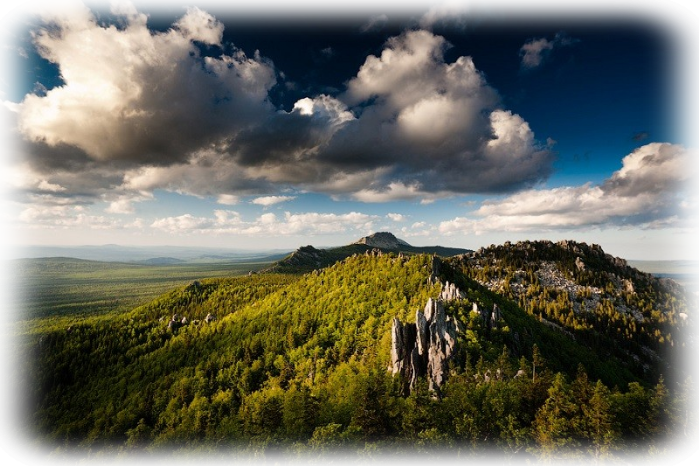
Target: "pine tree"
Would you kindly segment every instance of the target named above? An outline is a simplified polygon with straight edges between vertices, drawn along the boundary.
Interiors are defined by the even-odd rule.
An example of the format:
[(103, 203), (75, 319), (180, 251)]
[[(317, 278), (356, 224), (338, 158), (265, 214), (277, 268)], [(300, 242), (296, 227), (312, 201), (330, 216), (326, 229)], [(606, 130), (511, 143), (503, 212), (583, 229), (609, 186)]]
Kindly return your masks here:
[(570, 389), (562, 373), (557, 373), (554, 377), (552, 385), (548, 390), (548, 397), (543, 405), (537, 412), (532, 428), (532, 435), (540, 447), (540, 453), (545, 457), (551, 456), (568, 446), (572, 446), (574, 441), (571, 435), (571, 418), (577, 408), (571, 395)]

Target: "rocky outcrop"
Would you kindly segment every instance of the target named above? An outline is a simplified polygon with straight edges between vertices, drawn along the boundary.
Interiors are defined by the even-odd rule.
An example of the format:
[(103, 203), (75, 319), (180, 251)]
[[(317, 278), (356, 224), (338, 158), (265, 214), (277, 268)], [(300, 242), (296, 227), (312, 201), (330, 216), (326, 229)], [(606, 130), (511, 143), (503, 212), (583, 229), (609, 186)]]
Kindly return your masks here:
[(473, 305), (472, 311), (478, 313), (483, 321), (484, 324), (487, 331), (489, 331), (493, 328), (498, 328), (500, 322), (502, 318), (501, 312), (497, 304), (494, 304), (492, 310), (485, 307), (479, 307), (475, 302)]
[(360, 244), (383, 249), (397, 250), (403, 247), (412, 247), (408, 243), (396, 237), (391, 232), (378, 232), (360, 239), (352, 244)]
[(438, 299), (429, 298), (423, 311), (416, 311), (415, 323), (403, 323), (397, 318), (393, 319), (391, 331), (392, 340), (391, 351), (391, 365), (390, 369), (393, 375), (400, 375), (404, 383), (404, 392), (412, 391), (419, 377), (426, 376), (428, 381), (430, 391), (438, 394), (439, 390), (446, 378), (448, 363), (456, 349), (456, 337), (461, 330), (457, 321), (445, 313), (444, 301), (463, 298), (463, 293), (454, 286), (447, 283)]
[(440, 299), (444, 301), (450, 301), (464, 298), (465, 294), (462, 292), (452, 283), (450, 284), (448, 280), (443, 287), (440, 295)]

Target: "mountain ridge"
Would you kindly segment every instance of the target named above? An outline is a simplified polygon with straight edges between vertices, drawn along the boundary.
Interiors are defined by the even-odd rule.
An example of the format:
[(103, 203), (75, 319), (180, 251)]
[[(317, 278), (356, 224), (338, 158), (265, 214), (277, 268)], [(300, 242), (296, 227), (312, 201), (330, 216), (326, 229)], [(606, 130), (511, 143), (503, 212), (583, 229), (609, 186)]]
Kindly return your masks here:
[(390, 253), (419, 254), (435, 254), (439, 256), (446, 257), (473, 252), (469, 249), (438, 246), (413, 246), (389, 232), (379, 232), (361, 238), (355, 242), (342, 246), (324, 249), (316, 248), (311, 245), (303, 246), (275, 263), (263, 271), (268, 272), (295, 273), (303, 273), (327, 267), (339, 261), (356, 254), (366, 254), (374, 250)]

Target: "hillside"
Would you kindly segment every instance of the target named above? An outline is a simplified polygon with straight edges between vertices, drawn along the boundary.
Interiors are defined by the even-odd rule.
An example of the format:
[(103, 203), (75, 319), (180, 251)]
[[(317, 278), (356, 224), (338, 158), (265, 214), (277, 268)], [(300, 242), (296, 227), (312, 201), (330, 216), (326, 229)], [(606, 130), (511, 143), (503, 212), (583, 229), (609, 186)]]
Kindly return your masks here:
[(472, 252), (467, 249), (438, 246), (417, 247), (412, 245), (388, 232), (379, 232), (362, 238), (351, 244), (334, 248), (319, 249), (309, 245), (300, 248), (278, 261), (265, 271), (270, 272), (293, 273), (303, 273), (327, 267), (339, 261), (356, 254), (366, 254), (374, 250), (379, 250), (383, 252), (389, 252), (409, 254), (434, 254), (445, 257)]
[(666, 278), (658, 278), (629, 266), (625, 260), (608, 255), (597, 245), (564, 241), (557, 243), (538, 241), (488, 247), (452, 259), (448, 262), (459, 272), (455, 275), (472, 279), (488, 289), (515, 302), (530, 315), (534, 316), (547, 326), (577, 341), (601, 349), (603, 359), (611, 357), (624, 362), (625, 369), (640, 377), (659, 377), (663, 367), (676, 376), (679, 359), (694, 342), (686, 329), (692, 324), (688, 309), (697, 307), (695, 302), (687, 303), (692, 297), (678, 283)]
[(668, 347), (678, 349), (692, 343), (684, 337), (692, 319), (682, 292), (605, 255), (599, 247), (573, 243), (523, 243), (490, 248), (441, 260), (431, 255), (374, 252), (347, 257), (325, 268), (305, 274), (263, 274), (192, 282), (126, 314), (99, 317), (68, 328), (58, 326), (30, 337), (22, 381), (32, 397), (26, 418), (39, 439), (61, 449), (164, 452), (182, 448), (221, 454), (231, 451), (258, 454), (277, 450), (320, 453), (343, 447), (358, 452), (370, 444), (388, 451), (414, 452), (448, 448), (465, 456), (493, 449), (503, 454), (536, 458), (554, 455), (621, 455), (631, 451), (663, 448), (663, 439), (680, 431), (687, 392)]

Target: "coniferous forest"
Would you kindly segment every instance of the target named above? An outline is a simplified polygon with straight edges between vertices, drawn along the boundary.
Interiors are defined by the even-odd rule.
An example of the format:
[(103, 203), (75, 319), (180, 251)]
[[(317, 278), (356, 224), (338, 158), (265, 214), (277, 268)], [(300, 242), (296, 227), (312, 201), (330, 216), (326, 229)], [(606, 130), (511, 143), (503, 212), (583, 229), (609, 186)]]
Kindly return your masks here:
[[(609, 459), (659, 454), (692, 430), (694, 419), (688, 403), (695, 392), (683, 356), (691, 347), (693, 301), (676, 283), (651, 277), (585, 243), (530, 242), (495, 246), (452, 257), (375, 250), (347, 257), (325, 268), (302, 273), (261, 273), (193, 281), (128, 312), (87, 315), (68, 327), (62, 320), (46, 320), (23, 337), (21, 381), (27, 396), (23, 407), (26, 425), (33, 438), (56, 454), (63, 452), (157, 455), (183, 451), (214, 455), (249, 454), (321, 455), (340, 450), (349, 454), (380, 452), (446, 453), (467, 457), (491, 454), (527, 459), (586, 458)], [(390, 370), (394, 345), (392, 320), (413, 324), (430, 298), (440, 301), (448, 318), (456, 323), (455, 342), (445, 366), (445, 381), (435, 391), (423, 375), (411, 384)], [(458, 289), (457, 296), (445, 301), (440, 298), (449, 285)], [(497, 316), (484, 320), (482, 310), (498, 309)]]

